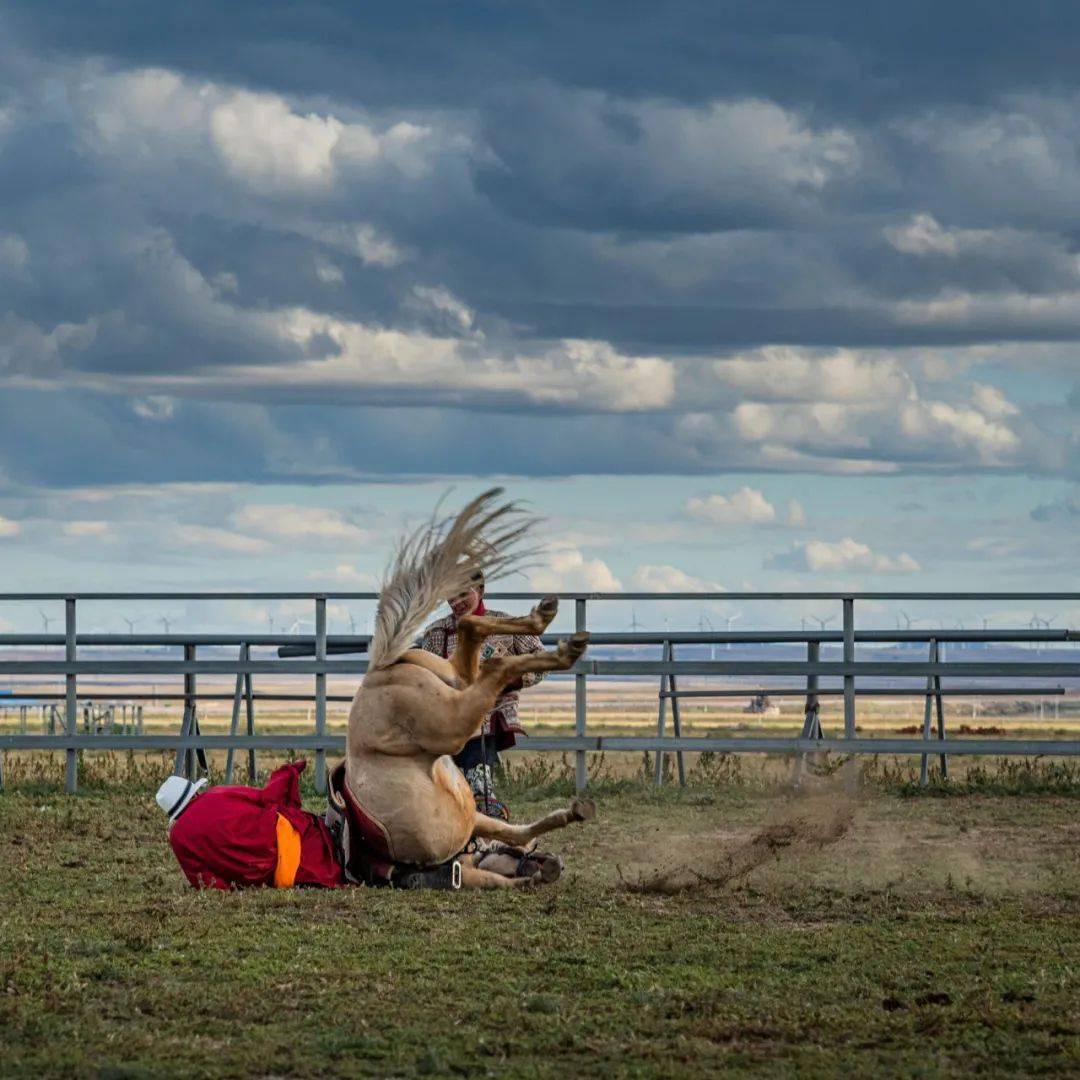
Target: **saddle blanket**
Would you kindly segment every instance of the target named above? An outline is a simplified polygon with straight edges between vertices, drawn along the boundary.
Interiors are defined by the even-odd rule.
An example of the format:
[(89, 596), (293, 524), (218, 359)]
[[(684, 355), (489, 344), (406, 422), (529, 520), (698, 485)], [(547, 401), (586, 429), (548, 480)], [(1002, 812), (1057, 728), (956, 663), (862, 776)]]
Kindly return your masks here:
[(169, 842), (188, 881), (197, 888), (229, 889), (254, 886), (338, 888), (346, 884), (343, 868), (335, 852), (334, 840), (323, 818), (302, 808), (298, 779), (307, 763), (299, 760), (275, 769), (262, 789), (240, 785), (210, 787), (195, 796), (170, 827)]

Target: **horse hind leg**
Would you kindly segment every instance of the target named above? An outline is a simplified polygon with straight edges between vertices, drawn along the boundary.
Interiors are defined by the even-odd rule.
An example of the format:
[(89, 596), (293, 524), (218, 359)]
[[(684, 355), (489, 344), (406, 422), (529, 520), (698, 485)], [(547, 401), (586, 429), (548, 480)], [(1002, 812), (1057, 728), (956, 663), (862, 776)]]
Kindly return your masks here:
[(567, 826), (574, 823), (592, 820), (596, 814), (595, 805), (591, 799), (576, 796), (567, 808), (553, 812), (533, 822), (526, 824), (512, 824), (478, 813), (474, 823), (473, 837), (496, 840), (517, 847), (523, 847), (538, 836)]
[(464, 627), (480, 637), (508, 634), (540, 634), (550, 625), (558, 611), (558, 598), (554, 596), (546, 596), (527, 615), (511, 617), (484, 615), (468, 615), (459, 620), (459, 634)]
[(471, 615), (462, 617), (458, 623), (457, 645), (450, 661), (457, 675), (468, 684), (474, 682), (479, 674), (481, 646), (484, 638), (496, 635), (538, 635), (543, 632), (554, 618), (558, 610), (558, 599), (552, 595), (542, 599), (527, 616), (515, 617), (499, 617)]
[(560, 641), (554, 650), (547, 650), (515, 656), (491, 659), (481, 664), (480, 675), (476, 681), (478, 685), (490, 684), (499, 690), (520, 678), (528, 672), (569, 671), (586, 651), (589, 639), (588, 632), (580, 631)]

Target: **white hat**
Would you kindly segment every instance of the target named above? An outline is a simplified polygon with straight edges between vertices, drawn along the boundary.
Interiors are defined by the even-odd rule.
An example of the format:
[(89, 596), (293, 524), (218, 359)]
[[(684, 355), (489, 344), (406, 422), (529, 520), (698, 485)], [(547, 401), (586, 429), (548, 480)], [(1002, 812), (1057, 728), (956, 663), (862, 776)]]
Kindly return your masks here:
[(169, 816), (170, 822), (175, 821), (201, 788), (208, 784), (206, 777), (194, 782), (184, 777), (177, 775), (172, 775), (166, 779), (157, 792), (156, 799), (157, 803)]

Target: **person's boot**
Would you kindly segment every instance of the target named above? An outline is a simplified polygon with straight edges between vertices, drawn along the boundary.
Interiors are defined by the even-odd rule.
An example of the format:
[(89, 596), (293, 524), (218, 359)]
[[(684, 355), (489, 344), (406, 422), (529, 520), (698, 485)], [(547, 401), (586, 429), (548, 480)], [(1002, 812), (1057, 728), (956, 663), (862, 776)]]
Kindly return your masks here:
[(461, 867), (457, 858), (430, 869), (420, 869), (409, 871), (399, 877), (395, 876), (391, 883), (395, 888), (410, 889), (456, 890), (461, 888)]

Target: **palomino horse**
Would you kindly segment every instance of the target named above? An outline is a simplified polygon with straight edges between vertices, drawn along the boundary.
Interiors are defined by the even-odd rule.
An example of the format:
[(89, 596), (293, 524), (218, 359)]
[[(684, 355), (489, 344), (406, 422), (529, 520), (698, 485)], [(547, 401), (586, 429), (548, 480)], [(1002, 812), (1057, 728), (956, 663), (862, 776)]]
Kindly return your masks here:
[[(515, 825), (478, 813), (470, 786), (452, 758), (477, 732), (502, 690), (527, 672), (568, 671), (586, 650), (587, 634), (577, 633), (551, 651), (481, 661), (483, 639), (496, 634), (540, 634), (554, 618), (558, 605), (555, 597), (544, 598), (529, 614), (518, 618), (464, 617), (458, 622), (458, 645), (449, 660), (408, 646), (438, 603), (463, 591), (476, 571), (505, 570), (519, 558), (507, 551), (530, 527), (516, 522), (513, 504), (493, 505), (501, 490), (493, 489), (472, 502), (451, 522), (432, 522), (402, 543), (381, 593), (367, 672), (353, 702), (349, 718), (345, 780), (351, 794), (385, 829), (394, 861), (424, 867), (439, 865), (459, 854), (473, 837), (497, 841), (520, 848), (544, 833), (595, 816), (592, 801), (576, 797), (567, 809), (557, 811), (529, 824)], [(539, 876), (510, 877), (479, 867), (475, 856), (461, 857), (461, 884), (478, 889), (532, 884)]]

